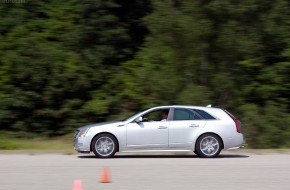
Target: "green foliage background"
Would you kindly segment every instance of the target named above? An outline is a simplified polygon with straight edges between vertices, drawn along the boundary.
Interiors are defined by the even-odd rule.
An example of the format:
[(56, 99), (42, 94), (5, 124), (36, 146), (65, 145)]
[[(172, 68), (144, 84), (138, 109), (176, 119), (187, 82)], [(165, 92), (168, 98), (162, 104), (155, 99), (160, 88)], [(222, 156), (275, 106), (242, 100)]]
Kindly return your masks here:
[(196, 0), (170, 1), (156, 0), (152, 1), (94, 0), (75, 1), (69, 0), (63, 2), (52, 0), (44, 1), (28, 0), (21, 3), (0, 3), (0, 130), (14, 132), (20, 135), (34, 134), (42, 136), (56, 136), (70, 133), (78, 127), (90, 123), (122, 118), (132, 113), (152, 106), (172, 104), (212, 105), (226, 108), (240, 119), (243, 125), (243, 129), (250, 147), (259, 148), (279, 148), (290, 147), (290, 3), (286, 0), (245, 0), (241, 1), (227, 0), (212, 0), (200, 1)]

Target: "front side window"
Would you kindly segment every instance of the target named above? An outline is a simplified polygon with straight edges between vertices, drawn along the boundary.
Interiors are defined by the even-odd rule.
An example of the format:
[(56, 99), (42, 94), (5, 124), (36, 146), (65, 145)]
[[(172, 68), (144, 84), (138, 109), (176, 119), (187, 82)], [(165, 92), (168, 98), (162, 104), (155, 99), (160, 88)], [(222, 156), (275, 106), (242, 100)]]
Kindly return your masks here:
[(168, 119), (169, 109), (159, 109), (161, 110), (156, 110), (148, 113), (142, 116), (143, 120), (143, 122), (150, 121), (166, 121)]
[(196, 114), (192, 111), (187, 109), (177, 108), (175, 110), (174, 108), (174, 113), (173, 120), (198, 120), (202, 119), (201, 117)]

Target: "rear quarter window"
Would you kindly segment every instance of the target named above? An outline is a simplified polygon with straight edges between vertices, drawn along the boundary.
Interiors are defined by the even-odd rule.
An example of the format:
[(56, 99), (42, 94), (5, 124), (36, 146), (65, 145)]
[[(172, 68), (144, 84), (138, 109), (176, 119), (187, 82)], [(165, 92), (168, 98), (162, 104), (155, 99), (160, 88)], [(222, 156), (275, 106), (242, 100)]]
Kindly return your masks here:
[(203, 119), (211, 120), (212, 119), (217, 119), (213, 117), (213, 116), (206, 112), (202, 110), (194, 109), (194, 111), (200, 115)]

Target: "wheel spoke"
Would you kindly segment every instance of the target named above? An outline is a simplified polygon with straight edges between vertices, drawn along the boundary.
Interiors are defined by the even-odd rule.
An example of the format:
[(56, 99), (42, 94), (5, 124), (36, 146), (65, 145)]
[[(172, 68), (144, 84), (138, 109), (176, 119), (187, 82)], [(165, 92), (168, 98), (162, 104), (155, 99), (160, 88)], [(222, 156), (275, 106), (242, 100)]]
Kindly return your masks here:
[(211, 146), (220, 146), (218, 145), (220, 144), (216, 143)]

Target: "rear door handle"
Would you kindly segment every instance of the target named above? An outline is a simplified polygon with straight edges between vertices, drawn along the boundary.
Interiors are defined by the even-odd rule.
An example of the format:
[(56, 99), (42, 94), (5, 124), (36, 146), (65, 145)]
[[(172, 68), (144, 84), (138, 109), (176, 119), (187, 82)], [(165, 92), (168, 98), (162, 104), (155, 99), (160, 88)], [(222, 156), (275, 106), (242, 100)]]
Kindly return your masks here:
[(168, 127), (166, 126), (159, 126), (158, 129), (166, 129)]
[(199, 127), (199, 125), (197, 124), (192, 124), (188, 127)]

